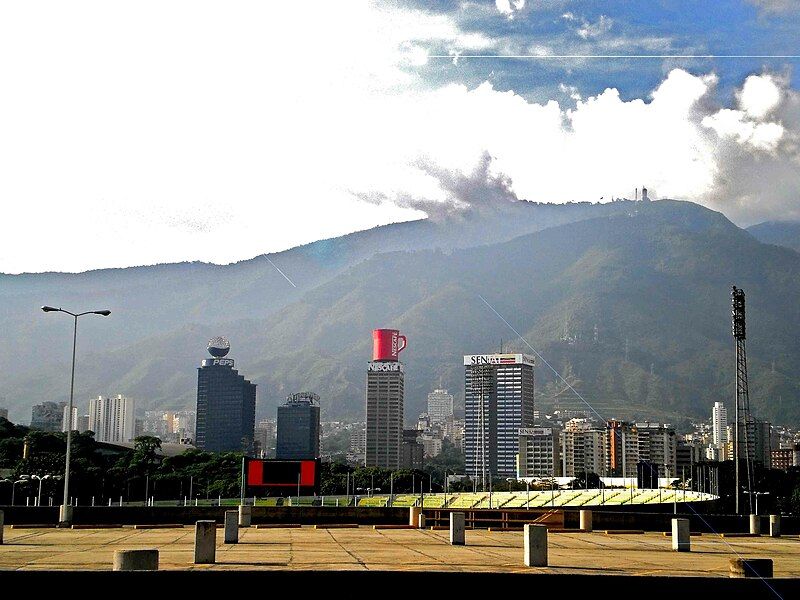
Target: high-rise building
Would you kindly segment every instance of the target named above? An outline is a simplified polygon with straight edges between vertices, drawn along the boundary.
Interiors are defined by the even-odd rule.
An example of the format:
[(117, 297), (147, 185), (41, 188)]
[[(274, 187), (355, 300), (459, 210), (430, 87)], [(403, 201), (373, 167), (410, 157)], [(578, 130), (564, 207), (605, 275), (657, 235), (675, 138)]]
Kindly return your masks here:
[(744, 423), (740, 423), (739, 429), (740, 433), (740, 439), (739, 443), (740, 451), (740, 457), (744, 458), (749, 455), (752, 460), (756, 463), (760, 463), (764, 468), (771, 468), (771, 452), (773, 444), (771, 423), (757, 419), (751, 416), (747, 421), (746, 436), (745, 431)]
[(639, 451), (639, 460), (657, 466), (659, 477), (675, 477), (677, 473), (676, 446), (677, 442), (674, 428), (669, 425), (649, 422), (639, 422), (635, 425), (637, 430)]
[(133, 440), (136, 434), (135, 427), (135, 400), (118, 395), (112, 398), (105, 398), (101, 396), (89, 400), (89, 430), (94, 431), (96, 441), (113, 443), (126, 442)]
[(519, 461), (517, 478), (549, 478), (561, 475), (560, 447), (558, 433), (551, 428), (520, 428), (519, 433)]
[(772, 449), (771, 454), (771, 468), (786, 471), (788, 471), (790, 467), (796, 467), (800, 466), (800, 444), (792, 444), (792, 446), (787, 448)]
[(362, 463), (365, 459), (366, 437), (366, 432), (363, 424), (358, 425), (350, 433), (349, 439), (348, 460), (349, 461)]
[(85, 431), (90, 431), (89, 426), (89, 414), (79, 415), (77, 422), (77, 430), (82, 433), (87, 432)]
[(318, 458), (320, 454), (320, 415), (319, 396), (309, 392), (301, 392), (289, 396), (284, 404), (277, 408), (277, 429), (276, 458), (286, 460), (306, 460)]
[(32, 415), (30, 427), (37, 430), (52, 432), (57, 432), (61, 431), (64, 407), (66, 406), (66, 402), (57, 403), (47, 401), (32, 407)]
[(715, 402), (712, 411), (712, 444), (721, 451), (721, 459), (725, 460), (727, 452), (726, 452), (728, 441), (728, 429), (727, 410), (722, 402)]
[(453, 404), (453, 395), (449, 393), (447, 389), (436, 389), (428, 395), (428, 408), (427, 412), (432, 424), (443, 423), (453, 418), (454, 413)]
[(4, 407), (0, 407), (0, 418), (8, 419), (8, 409)]
[(416, 429), (403, 429), (403, 439), (401, 447), (401, 453), (400, 466), (404, 469), (420, 469), (423, 467), (424, 455), (424, 446), (420, 439), (420, 431)]
[(562, 472), (565, 477), (578, 477), (585, 474), (593, 473), (604, 477), (607, 461), (607, 434), (605, 428), (594, 425), (588, 418), (575, 418), (567, 422), (561, 434), (561, 446)]
[(209, 341), (208, 350), (212, 358), (203, 359), (198, 371), (196, 430), (195, 442), (198, 448), (212, 452), (239, 451), (249, 452), (252, 447), (255, 421), (256, 385), (247, 380), (234, 369), (234, 359), (225, 358), (231, 346), (225, 338), (217, 337)]
[(263, 458), (274, 458), (276, 442), (276, 434), (277, 424), (275, 419), (261, 419), (255, 427), (254, 440), (256, 456)]
[(79, 430), (78, 425), (78, 408), (73, 406), (71, 418), (69, 416), (69, 406), (65, 405), (63, 410), (63, 414), (61, 427), (61, 431), (65, 432), (69, 429), (73, 431)]
[(638, 432), (632, 423), (610, 419), (606, 423), (607, 439), (607, 454), (606, 475), (616, 477), (637, 477), (637, 465), (639, 461)]
[(534, 427), (534, 361), (532, 357), (522, 354), (485, 354), (464, 356), (465, 376), (465, 449), (467, 474), (486, 488), (489, 477), (516, 477), (520, 429)]
[(365, 466), (375, 466), (384, 468), (397, 469), (401, 467), (401, 448), (403, 444), (404, 404), (404, 367), (398, 358), (399, 352), (405, 348), (407, 339), (396, 330), (386, 329), (375, 329), (373, 333), (373, 360), (368, 363), (366, 389), (366, 433)]

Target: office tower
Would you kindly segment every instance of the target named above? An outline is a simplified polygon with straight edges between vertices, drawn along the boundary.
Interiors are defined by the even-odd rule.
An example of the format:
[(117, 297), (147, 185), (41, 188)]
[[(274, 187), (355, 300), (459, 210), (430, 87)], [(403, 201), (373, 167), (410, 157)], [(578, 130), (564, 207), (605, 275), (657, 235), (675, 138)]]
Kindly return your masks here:
[(289, 396), (284, 404), (277, 408), (277, 427), (276, 458), (287, 460), (306, 460), (318, 458), (320, 454), (320, 415), (319, 396), (309, 392), (301, 392)]
[(398, 469), (401, 465), (401, 448), (403, 444), (404, 404), (404, 368), (397, 356), (406, 347), (406, 337), (401, 335), (398, 330), (384, 329), (375, 329), (373, 333), (373, 360), (368, 363), (366, 389), (366, 433), (365, 466), (374, 466), (393, 469)]
[[(716, 448), (723, 450), (727, 445), (728, 440), (727, 433), (727, 411), (723, 402), (715, 402), (712, 411), (712, 442)], [(723, 452), (723, 461), (725, 458), (725, 452)]]
[(519, 447), (519, 429), (533, 427), (534, 397), (534, 358), (521, 354), (486, 354), (464, 356), (465, 376), (465, 449), (467, 474), (475, 481), (480, 481), (482, 489), (488, 489), (488, 480), (492, 477), (515, 477), (517, 470), (517, 455)]
[(567, 477), (578, 477), (585, 474), (592, 473), (605, 477), (605, 468), (607, 461), (607, 433), (605, 429), (592, 423), (588, 418), (576, 418), (567, 422), (561, 434), (562, 470), (563, 475)]
[(739, 441), (740, 449), (740, 457), (744, 458), (749, 455), (754, 462), (760, 464), (765, 468), (771, 468), (771, 452), (773, 443), (771, 422), (759, 420), (749, 415), (746, 418), (747, 425), (745, 434), (745, 423), (740, 423)]
[(427, 413), (429, 417), (431, 424), (442, 423), (452, 419), (454, 414), (453, 407), (453, 395), (449, 393), (447, 389), (436, 389), (428, 395), (428, 408)]
[(364, 462), (365, 458), (366, 438), (366, 432), (363, 424), (362, 424), (351, 431), (349, 439), (348, 460), (349, 461), (360, 463)]
[(105, 398), (101, 396), (89, 400), (89, 430), (94, 432), (96, 441), (114, 443), (127, 442), (133, 440), (136, 434), (135, 429), (135, 400), (118, 395), (112, 398)]
[(261, 419), (255, 427), (254, 440), (254, 449), (256, 457), (265, 458), (274, 458), (276, 442), (276, 434), (277, 424), (274, 419)]
[(67, 403), (44, 402), (32, 407), (32, 415), (30, 427), (37, 430), (52, 432), (57, 432), (61, 431), (64, 408)]
[(65, 404), (63, 411), (61, 430), (62, 432), (66, 432), (69, 427), (72, 431), (79, 430), (78, 425), (78, 411), (77, 407), (73, 407), (72, 412), (71, 419), (68, 414), (69, 412), (69, 406)]
[(82, 433), (87, 432), (85, 431), (90, 431), (89, 426), (89, 414), (79, 415), (77, 422), (77, 430)]
[(420, 431), (416, 429), (404, 429), (401, 450), (400, 466), (404, 469), (420, 469), (423, 467), (424, 455), (424, 446), (420, 440)]
[(658, 477), (673, 477), (677, 476), (676, 443), (675, 429), (669, 425), (646, 422), (640, 422), (635, 425), (638, 437), (639, 457), (640, 462), (650, 463), (658, 468)]
[(606, 475), (614, 477), (636, 477), (639, 458), (638, 439), (638, 432), (632, 423), (609, 419), (606, 423), (607, 441), (607, 452)]
[(234, 360), (226, 357), (231, 346), (225, 338), (217, 337), (209, 341), (208, 350), (212, 358), (203, 359), (198, 371), (196, 426), (196, 447), (211, 452), (240, 451), (250, 452), (252, 447), (255, 421), (256, 385), (247, 380), (234, 369)]
[(520, 428), (519, 433), (519, 462), (517, 478), (546, 478), (560, 476), (561, 472), (559, 435), (551, 428)]

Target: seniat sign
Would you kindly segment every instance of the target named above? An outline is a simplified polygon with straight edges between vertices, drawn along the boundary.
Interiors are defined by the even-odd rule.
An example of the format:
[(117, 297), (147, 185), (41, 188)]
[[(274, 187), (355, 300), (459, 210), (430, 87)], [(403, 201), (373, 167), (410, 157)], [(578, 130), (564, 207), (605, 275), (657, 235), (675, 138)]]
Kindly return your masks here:
[(535, 365), (533, 357), (523, 354), (486, 354), (482, 355), (464, 355), (464, 366), (490, 365), (504, 365), (521, 364), (533, 366)]

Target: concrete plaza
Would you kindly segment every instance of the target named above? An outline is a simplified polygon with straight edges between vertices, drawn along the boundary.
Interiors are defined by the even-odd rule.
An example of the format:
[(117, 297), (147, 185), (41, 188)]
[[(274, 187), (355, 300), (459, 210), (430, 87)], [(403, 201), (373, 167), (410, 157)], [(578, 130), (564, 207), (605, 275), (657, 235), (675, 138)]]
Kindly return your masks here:
[(197, 565), (192, 564), (194, 528), (190, 526), (166, 529), (39, 529), (9, 528), (5, 529), (5, 544), (0, 546), (0, 570), (111, 570), (114, 550), (156, 548), (160, 553), (160, 570), (328, 570), (498, 572), (627, 575), (710, 576), (728, 577), (728, 560), (737, 556), (773, 558), (775, 577), (800, 577), (800, 539), (794, 536), (775, 539), (764, 536), (724, 538), (711, 535), (691, 536), (692, 552), (678, 553), (671, 550), (671, 539), (660, 534), (549, 533), (549, 568), (527, 568), (523, 566), (523, 543), (521, 531), (467, 530), (466, 546), (449, 546), (447, 531), (400, 529), (374, 529), (370, 527), (317, 529), (307, 526), (300, 528), (240, 529), (240, 543), (231, 545), (223, 544), (223, 531), (217, 530), (217, 564)]

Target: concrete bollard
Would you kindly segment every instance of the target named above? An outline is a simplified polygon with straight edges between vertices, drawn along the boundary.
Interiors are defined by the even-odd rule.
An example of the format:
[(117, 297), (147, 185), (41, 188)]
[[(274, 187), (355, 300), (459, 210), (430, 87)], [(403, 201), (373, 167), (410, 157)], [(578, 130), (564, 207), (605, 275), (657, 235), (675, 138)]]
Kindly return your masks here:
[(66, 524), (71, 524), (73, 517), (73, 507), (70, 505), (62, 504), (59, 508), (59, 523)]
[(772, 559), (762, 558), (731, 558), (729, 565), (729, 576), (733, 578), (748, 578), (752, 577), (763, 578), (769, 578), (773, 577), (773, 563)]
[(159, 551), (156, 549), (141, 549), (139, 550), (116, 550), (114, 554), (113, 571), (157, 571), (159, 562)]
[(252, 506), (241, 504), (243, 505), (239, 505), (238, 514), (238, 523), (240, 527), (250, 527), (252, 518)]
[(760, 516), (755, 514), (750, 514), (749, 529), (750, 534), (754, 534), (757, 535), (761, 533), (761, 523)]
[(450, 512), (450, 545), (465, 545), (465, 514), (461, 512)]
[(547, 528), (545, 525), (524, 524), (524, 565), (530, 567), (543, 567), (548, 565), (548, 551)]
[(420, 514), (418, 517), (418, 528), (423, 529), (426, 527), (426, 518), (424, 514)]
[(225, 511), (224, 530), (224, 544), (233, 544), (238, 543), (239, 533), (239, 525), (238, 520), (239, 516), (237, 511)]
[(212, 520), (200, 520), (195, 523), (195, 531), (194, 564), (211, 564), (215, 563), (216, 538), (216, 523)]
[(592, 515), (592, 511), (581, 509), (580, 512), (580, 529), (591, 533), (593, 524)]
[(409, 526), (414, 527), (418, 527), (419, 517), (421, 513), (421, 507), (413, 506), (409, 508)]
[(4, 512), (0, 510), (0, 545), (4, 544), (3, 543), (3, 538), (4, 518)]
[(674, 518), (671, 520), (672, 526), (672, 550), (676, 551), (685, 552), (690, 551), (690, 531), (689, 520), (684, 518)]
[[(777, 514), (775, 515), (770, 515), (770, 524), (769, 522), (770, 531), (769, 535), (772, 537), (781, 537), (781, 515)], [(0, 537), (0, 543), (2, 541)]]

